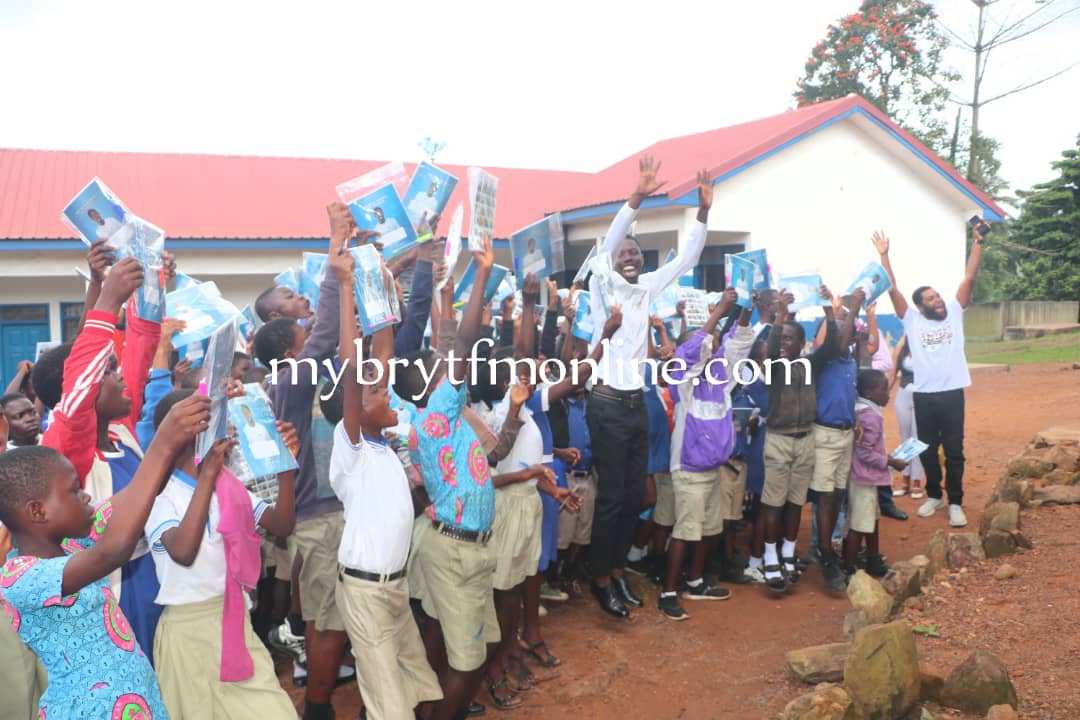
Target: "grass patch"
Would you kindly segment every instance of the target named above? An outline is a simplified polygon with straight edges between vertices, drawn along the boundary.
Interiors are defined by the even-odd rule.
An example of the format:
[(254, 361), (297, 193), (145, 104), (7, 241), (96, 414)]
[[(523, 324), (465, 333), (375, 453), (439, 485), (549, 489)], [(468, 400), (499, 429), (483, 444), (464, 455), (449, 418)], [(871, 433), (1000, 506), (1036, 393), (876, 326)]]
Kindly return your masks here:
[(974, 363), (1028, 364), (1043, 363), (1080, 362), (1080, 333), (1074, 332), (1031, 339), (1012, 341), (971, 341), (966, 344), (967, 361)]

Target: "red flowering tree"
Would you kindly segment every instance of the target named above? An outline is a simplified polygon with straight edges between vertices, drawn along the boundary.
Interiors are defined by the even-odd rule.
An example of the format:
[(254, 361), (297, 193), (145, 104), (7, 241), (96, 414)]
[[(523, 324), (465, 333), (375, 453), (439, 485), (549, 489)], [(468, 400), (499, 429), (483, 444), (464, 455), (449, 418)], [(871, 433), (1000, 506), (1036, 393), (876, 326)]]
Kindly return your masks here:
[(799, 107), (856, 93), (872, 103), (941, 154), (947, 155), (949, 128), (943, 112), (950, 95), (946, 86), (960, 78), (958, 74), (943, 66), (942, 55), (949, 41), (938, 28), (933, 6), (920, 0), (864, 0), (858, 11), (829, 26), (824, 39), (815, 45), (805, 65), (805, 75), (798, 81), (794, 96)]

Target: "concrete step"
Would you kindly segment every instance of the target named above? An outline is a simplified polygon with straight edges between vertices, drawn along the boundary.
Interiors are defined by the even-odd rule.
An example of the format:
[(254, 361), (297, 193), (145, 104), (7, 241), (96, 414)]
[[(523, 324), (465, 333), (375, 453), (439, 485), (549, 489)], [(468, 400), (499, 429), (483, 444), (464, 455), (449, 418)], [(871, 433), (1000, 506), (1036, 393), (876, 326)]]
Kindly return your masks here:
[(1004, 331), (1004, 340), (1019, 340), (1036, 338), (1051, 335), (1080, 332), (1080, 324), (1054, 324), (1023, 326), (1014, 326), (1006, 327)]
[(1010, 365), (998, 363), (968, 363), (969, 372), (984, 374), (988, 373), (1009, 372), (1010, 370)]

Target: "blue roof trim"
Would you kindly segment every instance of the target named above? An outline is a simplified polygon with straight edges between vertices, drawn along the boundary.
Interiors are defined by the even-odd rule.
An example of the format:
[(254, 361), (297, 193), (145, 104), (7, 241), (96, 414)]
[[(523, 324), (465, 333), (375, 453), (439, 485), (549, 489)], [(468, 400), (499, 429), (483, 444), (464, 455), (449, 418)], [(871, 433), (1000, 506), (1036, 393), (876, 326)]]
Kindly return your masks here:
[[(216, 239), (166, 238), (166, 248), (170, 250), (219, 250), (242, 249), (280, 249), (325, 250), (328, 241), (322, 238), (258, 239)], [(86, 252), (87, 246), (78, 240), (49, 238), (51, 239), (15, 240), (0, 239), (0, 252), (14, 252), (41, 251), (54, 252), (80, 250)], [(510, 249), (509, 240), (495, 239), (493, 245), (495, 249)]]
[[(625, 199), (599, 205), (576, 209), (561, 213), (562, 222), (572, 221), (607, 215), (614, 215), (626, 203)], [(670, 200), (665, 195), (646, 198), (642, 203), (641, 209), (650, 209), (671, 206)]]

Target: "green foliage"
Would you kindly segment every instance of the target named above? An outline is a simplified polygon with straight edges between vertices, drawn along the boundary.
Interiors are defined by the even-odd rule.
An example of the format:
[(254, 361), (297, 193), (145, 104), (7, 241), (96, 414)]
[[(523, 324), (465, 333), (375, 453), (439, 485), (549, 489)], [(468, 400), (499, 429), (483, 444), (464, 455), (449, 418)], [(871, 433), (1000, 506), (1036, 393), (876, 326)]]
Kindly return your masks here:
[(1071, 363), (1080, 362), (1080, 333), (1067, 333), (1046, 336), (1028, 340), (1006, 341), (968, 341), (965, 346), (967, 359), (974, 363), (1002, 364), (1015, 365), (1052, 363)]
[[(1016, 260), (1015, 273), (1004, 285), (1002, 294), (1010, 300), (1077, 300), (1080, 296), (1080, 149), (1069, 149), (1062, 153), (1062, 158), (1051, 165), (1059, 174), (1049, 181), (1035, 185), (1032, 190), (1017, 192), (1023, 203), (1021, 216), (1009, 225), (1006, 246)], [(995, 242), (992, 236), (987, 245)], [(1076, 144), (1080, 148), (1080, 137)]]
[(941, 637), (941, 634), (939, 633), (935, 624), (933, 624), (926, 626), (916, 626), (912, 629), (914, 633), (923, 635), (927, 637)]
[(950, 94), (945, 86), (959, 78), (958, 74), (943, 66), (942, 54), (949, 42), (936, 23), (936, 15), (930, 4), (919, 0), (864, 0), (858, 11), (829, 26), (825, 38), (814, 47), (805, 66), (805, 76), (798, 81), (794, 96), (799, 107), (858, 94), (879, 108), (941, 155), (947, 156), (951, 134), (942, 114)]

